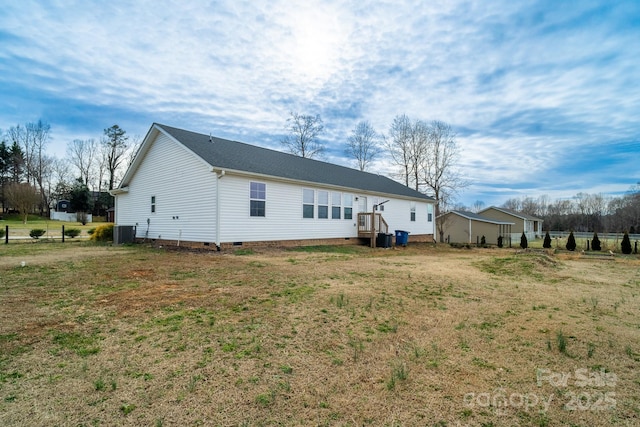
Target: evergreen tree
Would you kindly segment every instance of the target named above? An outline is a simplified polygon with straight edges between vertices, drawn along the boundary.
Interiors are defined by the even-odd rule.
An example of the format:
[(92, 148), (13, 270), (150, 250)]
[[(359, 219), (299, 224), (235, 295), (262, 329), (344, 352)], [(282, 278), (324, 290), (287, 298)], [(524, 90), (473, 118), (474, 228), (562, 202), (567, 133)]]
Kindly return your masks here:
[(528, 241), (526, 236), (524, 232), (523, 232), (521, 236), (521, 238), (520, 247), (523, 249), (527, 249), (528, 247)]
[(632, 248), (628, 232), (625, 232), (621, 244), (621, 250), (623, 254), (631, 254), (632, 252)]
[(93, 204), (91, 193), (86, 184), (85, 185), (81, 178), (78, 178), (70, 192), (70, 208), (78, 214), (79, 220), (84, 225), (86, 222), (86, 213), (91, 211)]
[(500, 248), (504, 247), (503, 246), (503, 236), (500, 235), (497, 240), (497, 246)]
[(543, 248), (551, 248), (551, 238), (549, 232), (547, 231), (545, 235), (544, 241), (543, 244)]
[(576, 248), (576, 243), (575, 238), (572, 231), (571, 231), (566, 244), (566, 249), (570, 251), (574, 251)]
[(601, 243), (597, 235), (598, 234), (594, 232), (594, 234), (591, 245), (592, 246), (592, 250), (596, 251), (600, 251), (601, 249)]

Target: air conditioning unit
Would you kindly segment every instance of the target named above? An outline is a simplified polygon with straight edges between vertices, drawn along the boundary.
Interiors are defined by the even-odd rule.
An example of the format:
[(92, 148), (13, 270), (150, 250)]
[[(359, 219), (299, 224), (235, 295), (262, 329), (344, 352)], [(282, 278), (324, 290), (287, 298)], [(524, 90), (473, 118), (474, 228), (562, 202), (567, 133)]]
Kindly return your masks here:
[(136, 226), (114, 226), (114, 233), (113, 238), (114, 244), (119, 245), (117, 244), (133, 243), (135, 239), (136, 233)]

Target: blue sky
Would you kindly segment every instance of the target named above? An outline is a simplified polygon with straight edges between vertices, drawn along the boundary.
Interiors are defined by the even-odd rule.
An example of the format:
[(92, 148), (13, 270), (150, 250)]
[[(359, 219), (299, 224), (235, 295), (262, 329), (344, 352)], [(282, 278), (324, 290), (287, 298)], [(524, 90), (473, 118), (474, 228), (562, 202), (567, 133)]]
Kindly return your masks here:
[[(67, 143), (73, 139), (100, 138), (103, 129), (117, 123), (131, 135), (144, 136), (153, 121), (221, 137), (279, 149), (289, 111), (322, 116), (326, 127), (327, 161), (355, 166), (343, 153), (346, 139), (359, 120), (369, 120), (379, 132), (387, 133), (394, 116), (402, 113), (416, 119), (445, 121), (454, 128), (461, 151), (460, 171), (472, 183), (457, 198), (467, 206), (478, 200), (497, 205), (512, 197), (548, 195), (552, 198), (570, 197), (579, 192), (621, 194), (640, 179), (640, 1), (336, 1), (119, 1), (0, 1), (0, 129), (41, 119), (52, 125), (52, 140), (49, 151), (62, 158)], [(390, 167), (382, 158), (371, 171), (385, 173)]]

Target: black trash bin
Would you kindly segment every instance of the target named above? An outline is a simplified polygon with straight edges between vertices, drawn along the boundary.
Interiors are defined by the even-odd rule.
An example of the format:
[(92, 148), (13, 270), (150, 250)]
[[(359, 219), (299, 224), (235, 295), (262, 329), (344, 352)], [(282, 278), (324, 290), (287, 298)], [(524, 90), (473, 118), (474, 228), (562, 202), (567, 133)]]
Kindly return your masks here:
[(376, 241), (376, 247), (386, 248), (390, 248), (392, 245), (392, 234), (382, 233), (378, 233)]

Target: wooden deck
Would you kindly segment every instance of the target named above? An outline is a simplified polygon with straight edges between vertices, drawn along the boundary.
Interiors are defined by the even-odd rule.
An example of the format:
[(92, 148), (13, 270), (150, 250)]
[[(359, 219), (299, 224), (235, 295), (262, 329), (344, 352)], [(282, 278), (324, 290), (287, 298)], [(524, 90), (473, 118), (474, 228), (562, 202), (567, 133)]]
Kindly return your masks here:
[(369, 238), (371, 241), (371, 247), (376, 248), (376, 238), (378, 233), (388, 233), (388, 225), (380, 213), (358, 213), (358, 237), (365, 238)]

